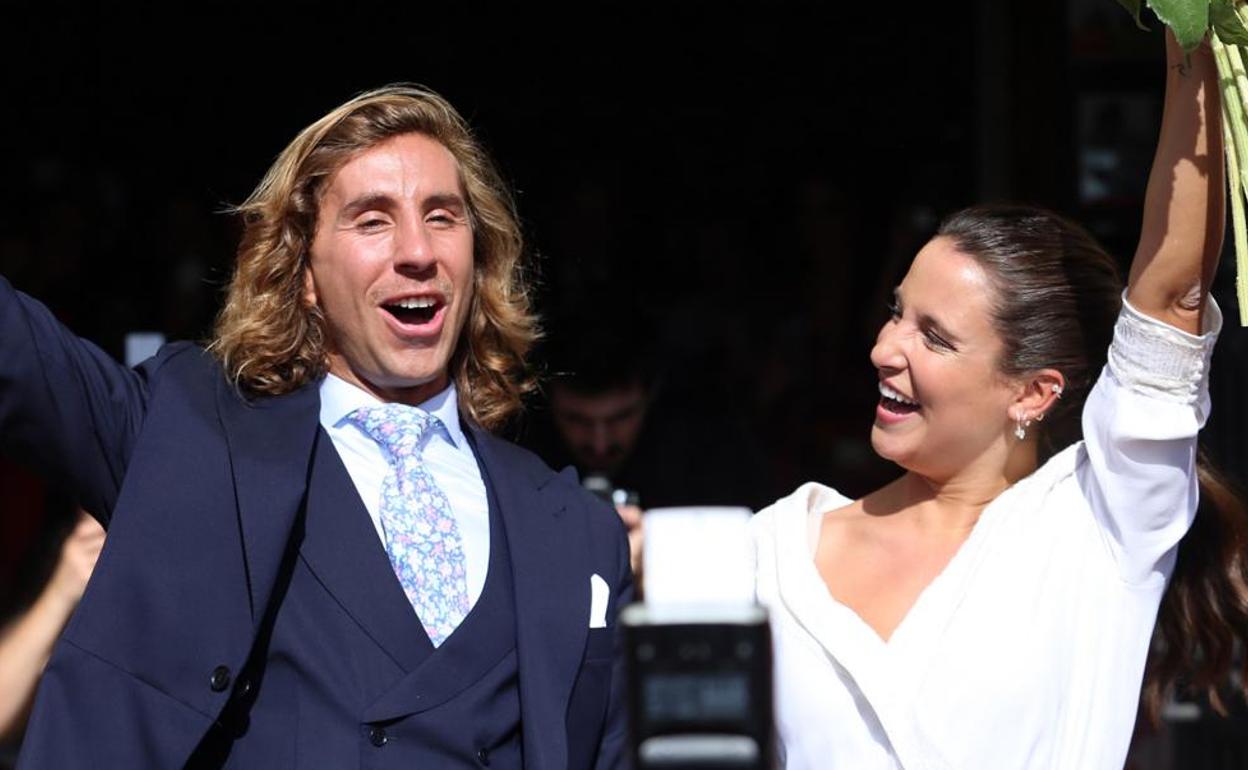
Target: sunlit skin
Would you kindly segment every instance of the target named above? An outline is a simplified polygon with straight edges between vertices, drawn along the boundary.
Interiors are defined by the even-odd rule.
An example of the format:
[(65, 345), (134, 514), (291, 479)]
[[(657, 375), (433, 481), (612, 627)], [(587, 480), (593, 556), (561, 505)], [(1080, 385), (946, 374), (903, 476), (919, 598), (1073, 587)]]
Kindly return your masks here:
[(991, 306), (995, 291), (983, 269), (974, 259), (958, 252), (947, 238), (936, 238), (919, 252), (906, 276), (895, 291), (890, 318), (881, 328), (870, 356), (881, 382), (922, 405), (916, 412), (895, 416), (879, 407), (871, 432), (872, 446), (879, 455), (937, 482), (975, 478), (995, 487), (1006, 483), (1002, 475), (1010, 449), (1018, 442), (1009, 440), (1010, 409), (1019, 387), (997, 372), (1003, 345), (992, 325)]
[(615, 472), (633, 450), (640, 434), (648, 404), (647, 392), (639, 382), (593, 394), (583, 394), (559, 384), (552, 386), (551, 408), (555, 423), (562, 439), (578, 465), (587, 470), (609, 473)]
[[(406, 134), (386, 140), (354, 156), (329, 178), (322, 193), (306, 279), (308, 303), (318, 305), (325, 316), (330, 372), (388, 402), (419, 404), (448, 386), (448, 365), (471, 303), (473, 282), (473, 235), (456, 159), (442, 144), (422, 134)], [(431, 304), (428, 308), (402, 309), (399, 304)]]
[(881, 382), (909, 400), (918, 401), (918, 409), (891, 406), (881, 398), (870, 437), (876, 452), (907, 470), (900, 479), (856, 502), (824, 515), (815, 564), (834, 598), (854, 610), (885, 640), (889, 639), (923, 589), (942, 571), (969, 534), (984, 507), (1011, 484), (1037, 467), (1034, 435), (1020, 442), (1013, 434), (1016, 416), (1034, 420), (1053, 405), (1052, 385), (1062, 383), (1060, 372), (1045, 370), (1020, 378), (1006, 378), (997, 366), (1004, 345), (992, 325), (991, 309), (996, 290), (976, 260), (958, 251), (951, 240), (937, 237), (920, 251), (896, 292), (892, 313), (880, 331), (870, 357)]

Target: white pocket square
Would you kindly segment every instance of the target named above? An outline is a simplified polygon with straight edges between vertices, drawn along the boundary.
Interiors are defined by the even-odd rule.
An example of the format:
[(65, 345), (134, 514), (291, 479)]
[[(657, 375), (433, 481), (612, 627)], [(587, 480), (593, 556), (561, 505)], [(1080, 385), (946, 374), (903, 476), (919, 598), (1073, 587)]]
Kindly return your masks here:
[(603, 628), (607, 626), (606, 615), (609, 602), (610, 590), (608, 585), (602, 577), (596, 573), (590, 576), (591, 604), (589, 622), (589, 628)]

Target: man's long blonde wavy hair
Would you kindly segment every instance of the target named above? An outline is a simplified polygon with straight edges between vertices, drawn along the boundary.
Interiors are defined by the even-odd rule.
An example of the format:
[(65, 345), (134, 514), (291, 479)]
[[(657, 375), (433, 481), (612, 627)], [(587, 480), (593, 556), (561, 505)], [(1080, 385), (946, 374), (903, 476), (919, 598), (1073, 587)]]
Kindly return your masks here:
[(322, 376), (327, 369), (325, 321), (319, 309), (305, 300), (305, 276), (324, 183), (354, 155), (394, 136), (417, 132), (441, 142), (456, 158), (474, 237), (474, 289), (469, 313), (448, 367), (463, 411), (486, 429), (496, 428), (521, 407), (523, 396), (534, 388), (534, 380), (523, 359), (540, 334), (533, 311), (522, 257), (523, 242), (513, 200), (495, 167), (460, 115), (444, 98), (419, 86), (395, 85), (367, 92), (345, 103), (303, 130), (282, 152), (253, 193), (236, 209), (245, 223), (235, 268), (209, 347), (239, 389), (251, 395), (284, 395)]

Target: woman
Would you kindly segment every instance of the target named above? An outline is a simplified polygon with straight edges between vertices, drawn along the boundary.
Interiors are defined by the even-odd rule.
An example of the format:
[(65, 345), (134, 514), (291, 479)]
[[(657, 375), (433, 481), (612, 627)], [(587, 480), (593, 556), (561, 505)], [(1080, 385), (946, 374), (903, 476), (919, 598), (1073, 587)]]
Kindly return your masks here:
[[(1121, 768), (1130, 739), (1154, 620), (1197, 506), (1195, 436), (1208, 411), (1207, 367), (1221, 315), (1206, 293), (1221, 246), (1223, 215), (1222, 147), (1215, 66), (1206, 46), (1187, 59), (1168, 38), (1169, 75), (1162, 133), (1147, 193), (1142, 236), (1124, 295), (1112, 261), (1083, 231), (1047, 212), (1018, 208), (977, 208), (954, 215), (916, 256), (871, 354), (881, 393), (871, 437), (875, 450), (907, 471), (896, 481), (856, 502), (818, 484), (807, 484), (755, 517), (759, 598), (773, 610), (778, 726), (786, 768), (1064, 768)], [(1209, 581), (1201, 591), (1174, 591), (1162, 613), (1197, 619), (1213, 600), (1223, 600), (1223, 615), (1203, 630), (1226, 666), (1226, 650), (1246, 632), (1242, 558), (1190, 566)], [(1192, 652), (1192, 639), (1175, 634), (1167, 654), (1171, 664)], [(1215, 529), (1232, 520), (1202, 514)]]

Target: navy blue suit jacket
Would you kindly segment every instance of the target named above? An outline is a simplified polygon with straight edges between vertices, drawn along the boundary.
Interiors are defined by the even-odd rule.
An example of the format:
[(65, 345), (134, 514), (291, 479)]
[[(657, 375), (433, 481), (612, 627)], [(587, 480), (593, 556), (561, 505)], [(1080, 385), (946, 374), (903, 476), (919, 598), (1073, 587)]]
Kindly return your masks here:
[[(221, 672), (240, 672), (257, 637), (305, 496), (319, 412), (318, 389), (312, 384), (288, 395), (247, 400), (231, 387), (210, 355), (189, 344), (172, 345), (132, 371), (63, 328), (42, 305), (15, 291), (0, 277), (0, 450), (30, 462), (70, 489), (110, 531), (96, 571), (45, 672), (22, 750), (21, 767), (68, 769), (82, 767), (181, 768), (232, 695)], [(476, 452), (494, 487), (511, 554), (525, 767), (541, 769), (615, 766), (624, 752), (624, 723), (615, 615), (632, 593), (626, 538), (616, 515), (579, 489), (573, 473), (556, 474), (529, 453), (473, 427)], [(398, 635), (409, 626), (370, 610), (369, 585), (350, 585), (351, 569), (344, 569), (345, 593), (372, 638), (383, 647), (403, 645)], [(607, 629), (590, 629), (590, 575), (597, 573), (611, 589)]]

